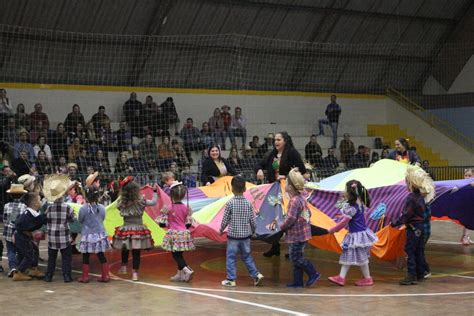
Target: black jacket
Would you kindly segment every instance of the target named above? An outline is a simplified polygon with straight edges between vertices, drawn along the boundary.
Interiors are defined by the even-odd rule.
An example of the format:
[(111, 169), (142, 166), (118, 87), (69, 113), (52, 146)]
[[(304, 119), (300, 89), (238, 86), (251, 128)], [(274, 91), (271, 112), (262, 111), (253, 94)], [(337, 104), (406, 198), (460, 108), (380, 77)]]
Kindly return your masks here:
[[(203, 161), (201, 175), (201, 181), (204, 186), (207, 182), (213, 183), (214, 181), (215, 180), (211, 177), (217, 177), (221, 176), (219, 169), (212, 159), (208, 157)], [(229, 164), (227, 160), (223, 158), (220, 159), (224, 162), (228, 175), (235, 175), (235, 171), (233, 167)]]
[(32, 232), (37, 230), (47, 223), (47, 219), (46, 214), (41, 214), (36, 217), (34, 217), (27, 209), (27, 211), (20, 214), (15, 221), (15, 229), (20, 232), (26, 231), (27, 232)]
[[(286, 177), (292, 168), (297, 167), (302, 174), (306, 174), (306, 169), (304, 165), (303, 161), (299, 153), (296, 149), (292, 148), (288, 150), (286, 157), (282, 157), (281, 162), (280, 160), (279, 174)], [(270, 154), (264, 157), (254, 168), (256, 173), (260, 169), (267, 172), (267, 179), (270, 184), (276, 180), (274, 170), (273, 172), (272, 165), (273, 161), (277, 154), (277, 150), (273, 150)]]

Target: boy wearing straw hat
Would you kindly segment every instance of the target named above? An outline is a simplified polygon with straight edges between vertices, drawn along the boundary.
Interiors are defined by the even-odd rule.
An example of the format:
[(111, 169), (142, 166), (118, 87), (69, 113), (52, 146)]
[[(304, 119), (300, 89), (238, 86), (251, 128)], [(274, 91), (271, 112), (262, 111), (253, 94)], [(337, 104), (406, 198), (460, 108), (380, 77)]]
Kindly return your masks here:
[(62, 271), (65, 284), (66, 283), (72, 282), (71, 272), (72, 252), (69, 225), (67, 225), (75, 220), (75, 215), (73, 210), (68, 204), (64, 203), (63, 197), (67, 192), (70, 186), (70, 179), (64, 175), (51, 175), (44, 179), (43, 193), (47, 200), (54, 203), (48, 207), (46, 213), (47, 217), (48, 239), (48, 262), (46, 275), (44, 279), (45, 282), (51, 282), (53, 277), (56, 266), (56, 261), (59, 250), (61, 252), (62, 262)]
[(4, 228), (3, 235), (6, 242), (7, 250), (8, 263), (9, 267), (8, 277), (12, 277), (17, 269), (16, 255), (17, 251), (14, 242), (13, 238), (13, 234), (15, 229), (15, 219), (28, 207), (20, 201), (21, 197), (27, 192), (24, 188), (22, 184), (11, 184), (10, 190), (5, 191), (10, 195), (13, 200), (12, 202), (6, 204), (4, 208), (3, 218)]

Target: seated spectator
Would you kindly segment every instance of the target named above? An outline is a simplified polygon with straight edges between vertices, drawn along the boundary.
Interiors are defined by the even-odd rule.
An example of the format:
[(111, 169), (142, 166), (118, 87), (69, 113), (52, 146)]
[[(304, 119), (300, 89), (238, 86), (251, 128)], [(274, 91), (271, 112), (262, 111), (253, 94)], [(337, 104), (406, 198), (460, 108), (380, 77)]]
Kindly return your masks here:
[(179, 143), (176, 139), (173, 139), (171, 145), (172, 143), (172, 148), (175, 154), (175, 160), (180, 167), (190, 163), (189, 162), (186, 153), (184, 149)]
[(84, 174), (87, 172), (87, 168), (88, 166), (92, 166), (93, 164), (92, 160), (89, 158), (87, 149), (86, 148), (82, 148), (78, 157), (76, 157), (75, 163), (77, 164), (79, 173)]
[(230, 113), (228, 112), (231, 110), (230, 106), (226, 105), (223, 105), (221, 108), (221, 114), (224, 124), (224, 136), (223, 140), (224, 146), (226, 143), (226, 139), (228, 135), (230, 139), (230, 128), (232, 121), (232, 117)]
[(184, 151), (185, 151), (188, 162), (192, 163), (191, 152), (196, 151), (203, 150), (204, 146), (201, 141), (200, 136), (201, 138), (200, 132), (197, 128), (193, 126), (193, 118), (188, 118), (180, 133), (180, 137), (183, 141)]
[(205, 159), (209, 156), (207, 156), (207, 149), (203, 149), (201, 152), (201, 156), (198, 161), (197, 164), (198, 172), (199, 176), (202, 172), (202, 166)]
[(68, 133), (70, 141), (74, 139), (75, 138), (79, 138), (80, 142), (82, 145), (86, 145), (87, 143), (87, 135), (86, 131), (81, 123), (78, 123), (73, 131)]
[(234, 169), (236, 173), (240, 172), (243, 168), (240, 157), (239, 156), (238, 151), (236, 147), (232, 147), (227, 160), (230, 166)]
[(361, 145), (359, 146), (358, 147), (358, 153), (351, 157), (351, 158), (348, 164), (348, 167), (352, 169), (361, 168), (367, 167), (368, 165), (369, 158), (366, 154), (366, 147), (362, 145)]
[(68, 150), (68, 159), (70, 162), (74, 162), (80, 154), (81, 150), (82, 152), (83, 147), (81, 144), (80, 139), (77, 137), (75, 137), (71, 145), (69, 145)]
[(163, 136), (162, 138), (162, 142), (158, 147), (158, 168), (161, 170), (166, 170), (171, 162), (176, 158), (176, 155), (174, 151), (170, 142), (170, 136)]
[(34, 110), (35, 111), (30, 114), (30, 129), (33, 129), (38, 127), (38, 123), (41, 122), (41, 128), (45, 128), (47, 131), (49, 128), (49, 120), (48, 115), (42, 112), (42, 104), (38, 103), (34, 105)]
[(253, 136), (252, 140), (249, 144), (250, 148), (253, 149), (257, 149), (255, 150), (254, 151), (254, 155), (255, 155), (260, 147), (259, 138), (259, 137), (255, 135), (256, 136)]
[(310, 138), (310, 141), (306, 144), (305, 149), (305, 158), (311, 165), (315, 166), (316, 162), (316, 155), (318, 154), (320, 158), (322, 155), (322, 151), (321, 147), (318, 143), (317, 140), (317, 136), (313, 134)]
[(18, 131), (16, 125), (15, 119), (13, 117), (9, 117), (11, 118), (8, 118), (7, 124), (2, 127), (3, 129), (3, 141), (10, 146), (14, 146), (14, 144), (18, 142)]
[(115, 165), (115, 174), (122, 175), (120, 176), (125, 176), (129, 175), (132, 171), (132, 170), (129, 164), (128, 159), (127, 152), (123, 152), (117, 157), (117, 161)]
[(25, 106), (21, 103), (17, 105), (17, 110), (15, 114), (14, 113), (14, 118), (16, 127), (20, 129), (23, 128), (28, 130), (29, 129), (31, 125), (30, 120), (30, 116), (25, 111)]
[(101, 144), (102, 146), (102, 141), (95, 128), (94, 129), (94, 124), (91, 122), (89, 122), (86, 127), (86, 139), (85, 143), (91, 153), (95, 153), (99, 147)]
[(435, 181), (435, 178), (433, 173), (430, 167), (430, 164), (428, 160), (423, 160), (422, 165), (422, 169), (426, 171), (429, 174), (433, 181)]
[(36, 170), (39, 175), (45, 175), (52, 174), (53, 172), (53, 167), (50, 161), (50, 160), (47, 159), (47, 155), (45, 151), (39, 149), (35, 163)]
[(177, 163), (176, 162), (172, 162), (169, 167), (167, 171), (172, 173), (176, 181), (181, 181), (181, 172), (179, 168)]
[(132, 136), (135, 136), (141, 138), (143, 130), (142, 126), (143, 122), (140, 120), (143, 107), (142, 103), (137, 100), (137, 96), (135, 92), (132, 92), (129, 99), (125, 103), (123, 107), (123, 118), (127, 123), (127, 124), (131, 129)]
[[(101, 142), (99, 145), (100, 148), (108, 152), (113, 152), (117, 151), (117, 137), (116, 133), (112, 130), (110, 122), (110, 120), (105, 120), (103, 124), (104, 124), (103, 128), (102, 128), (97, 136), (100, 140)], [(130, 136), (130, 145), (132, 142), (131, 133)]]
[(352, 156), (355, 154), (355, 148), (354, 143), (350, 139), (350, 135), (346, 132), (343, 136), (343, 140), (341, 140), (339, 147), (340, 152), (341, 156), (341, 161), (345, 164), (347, 165)]
[(373, 165), (375, 163), (380, 160), (379, 154), (378, 153), (374, 151), (372, 154), (371, 160), (369, 162), (369, 166)]
[(203, 163), (201, 177), (201, 183), (206, 185), (210, 185), (212, 183), (218, 178), (228, 175), (236, 175), (235, 171), (231, 165), (221, 155), (221, 151), (218, 145), (214, 143), (208, 150), (208, 157)]
[(148, 95), (145, 100), (145, 103), (142, 105), (141, 116), (142, 127), (145, 129), (147, 134), (156, 135), (158, 122), (157, 123), (158, 115), (158, 105), (153, 101), (153, 97), (150, 95)]
[(380, 157), (382, 159), (389, 159), (390, 153), (389, 149), (386, 148), (382, 150)]
[(133, 156), (128, 161), (128, 163), (131, 168), (132, 174), (135, 175), (141, 174), (145, 174), (149, 173), (149, 168), (146, 160), (141, 157), (140, 158), (140, 154), (139, 150), (133, 150)]
[(263, 159), (264, 156), (274, 150), (274, 134), (272, 133), (268, 133), (268, 134), (265, 138), (265, 143), (262, 144), (258, 150), (256, 155), (254, 156), (258, 159), (256, 160)]
[(155, 129), (155, 135), (158, 136), (169, 136), (171, 135), (169, 131), (170, 127), (167, 119), (164, 113), (162, 108), (159, 105), (157, 108), (157, 113), (155, 117), (156, 126)]
[(254, 166), (258, 163), (258, 159), (256, 159), (254, 153), (253, 149), (249, 148), (247, 148), (243, 150), (243, 156), (242, 154), (241, 164), (245, 172), (249, 172), (253, 174), (253, 170)]
[(232, 117), (230, 129), (230, 136), (231, 142), (234, 146), (236, 144), (235, 137), (241, 137), (242, 141), (242, 147), (244, 148), (246, 144), (247, 137), (246, 124), (246, 120), (242, 115), (242, 110), (239, 106), (234, 109), (234, 116)]
[(162, 114), (165, 119), (165, 124), (168, 126), (174, 126), (175, 135), (178, 136), (179, 134), (178, 129), (178, 125), (180, 121), (177, 113), (173, 98), (172, 97), (168, 97), (165, 102), (164, 102), (159, 106), (162, 110)]
[(204, 122), (202, 123), (201, 136), (201, 140), (206, 149), (207, 148), (213, 143), (213, 137), (211, 132), (209, 126), (208, 122)]
[(209, 123), (209, 127), (211, 131), (214, 143), (218, 144), (221, 146), (222, 150), (225, 150), (225, 145), (226, 135), (224, 121), (219, 108), (216, 108), (212, 117), (210, 117), (208, 123)]
[(93, 115), (90, 121), (93, 125), (97, 133), (101, 128), (104, 128), (104, 123), (106, 120), (110, 121), (110, 119), (106, 113), (105, 115), (105, 107), (102, 105), (98, 107), (98, 112)]
[(151, 134), (147, 134), (144, 139), (139, 145), (140, 156), (147, 161), (148, 165), (148, 167), (152, 169), (156, 168), (156, 160), (158, 156), (158, 151), (154, 138)]
[(329, 175), (326, 176), (328, 176), (332, 175), (339, 166), (339, 162), (335, 155), (335, 148), (329, 148), (328, 150), (328, 154), (323, 160), (322, 165), (323, 163), (323, 168), (327, 171)]
[(65, 156), (60, 156), (54, 166), (57, 173), (63, 174), (67, 174), (67, 158), (66, 160)]
[(64, 156), (67, 154), (68, 142), (68, 136), (63, 124), (59, 123), (57, 126), (56, 130), (51, 133), (50, 134), (49, 138), (49, 142), (52, 153), (53, 156), (57, 157)]
[(34, 128), (33, 126), (30, 130), (30, 141), (31, 143), (35, 143), (38, 138), (41, 137), (41, 136), (46, 138), (47, 140), (48, 134), (48, 129), (47, 129), (43, 127), (43, 124), (40, 120)]
[(40, 136), (36, 141), (36, 145), (33, 147), (34, 151), (35, 157), (39, 157), (38, 156), (39, 151), (44, 151), (45, 154), (48, 161), (51, 162), (52, 160), (52, 153), (49, 145), (47, 144), (46, 143), (46, 139), (44, 136)]
[(95, 163), (94, 169), (101, 173), (111, 173), (111, 170), (109, 164), (108, 158), (105, 156), (103, 151), (101, 150), (97, 150), (96, 154)]
[(19, 158), (20, 154), (21, 151), (25, 151), (27, 153), (27, 157), (26, 159), (33, 163), (35, 156), (34, 152), (33, 147), (29, 142), (29, 135), (27, 131), (23, 129), (19, 131), (19, 136), (18, 141), (14, 146), (14, 159), (15, 159)]
[(185, 165), (181, 173), (181, 180), (186, 187), (189, 188), (193, 188), (197, 186), (197, 178), (196, 174), (192, 172), (189, 165)]
[(419, 157), (416, 152), (417, 151), (409, 150), (410, 147), (408, 141), (404, 138), (400, 138), (396, 140), (395, 141), (395, 150), (390, 153), (389, 158), (390, 159), (394, 160), (408, 164), (414, 164), (418, 163), (419, 164), (421, 162)]
[(8, 118), (13, 114), (13, 109), (11, 103), (11, 102), (8, 97), (7, 99), (7, 94), (6, 90), (2, 88), (1, 90), (0, 88), (0, 123), (2, 127), (7, 125)]
[(118, 151), (121, 152), (126, 151), (131, 152), (132, 150), (132, 141), (133, 141), (131, 132), (128, 128), (127, 123), (126, 121), (121, 121), (119, 126), (120, 130), (116, 131), (115, 135), (117, 142)]
[(66, 118), (64, 124), (65, 127), (67, 132), (74, 132), (74, 131), (78, 124), (82, 124), (80, 125), (85, 126), (85, 120), (83, 115), (80, 111), (80, 108), (78, 104), (74, 104), (72, 108), (72, 112), (69, 113)]
[(35, 165), (30, 160), (29, 162), (28, 152), (25, 150), (20, 150), (18, 158), (14, 159), (11, 166), (12, 170), (20, 177), (22, 175), (26, 174), (30, 174), (34, 169)]
[(81, 181), (81, 180), (78, 174), (78, 166), (74, 163), (68, 163), (66, 173), (72, 181)]

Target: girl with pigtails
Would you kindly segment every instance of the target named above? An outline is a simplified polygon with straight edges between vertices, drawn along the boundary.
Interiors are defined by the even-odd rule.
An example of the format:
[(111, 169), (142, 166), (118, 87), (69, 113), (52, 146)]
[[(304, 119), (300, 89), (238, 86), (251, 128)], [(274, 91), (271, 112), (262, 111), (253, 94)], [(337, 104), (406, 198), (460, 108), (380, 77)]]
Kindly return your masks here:
[(329, 277), (329, 281), (341, 286), (345, 286), (345, 279), (351, 265), (360, 266), (363, 276), (363, 278), (354, 283), (358, 286), (369, 286), (373, 285), (373, 280), (370, 275), (368, 263), (369, 263), (370, 250), (373, 244), (378, 240), (376, 235), (367, 227), (364, 214), (366, 207), (370, 207), (370, 197), (366, 188), (358, 180), (352, 180), (346, 183), (345, 198), (347, 201), (342, 208), (341, 212), (343, 219), (335, 226), (329, 230), (329, 233), (337, 232), (348, 226), (348, 233), (342, 241), (342, 252), (339, 262), (342, 265), (340, 275)]

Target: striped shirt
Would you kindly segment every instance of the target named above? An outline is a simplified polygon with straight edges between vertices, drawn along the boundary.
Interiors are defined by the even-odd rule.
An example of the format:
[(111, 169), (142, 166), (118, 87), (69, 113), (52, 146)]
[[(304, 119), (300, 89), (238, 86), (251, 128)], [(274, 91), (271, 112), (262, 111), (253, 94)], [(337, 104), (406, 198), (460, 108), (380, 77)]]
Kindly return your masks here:
[(242, 196), (234, 196), (231, 200), (227, 202), (224, 213), (221, 225), (220, 231), (223, 232), (228, 225), (228, 230), (227, 234), (228, 238), (233, 239), (246, 239), (251, 237), (255, 231), (256, 227), (256, 224), (254, 211), (250, 203)]

